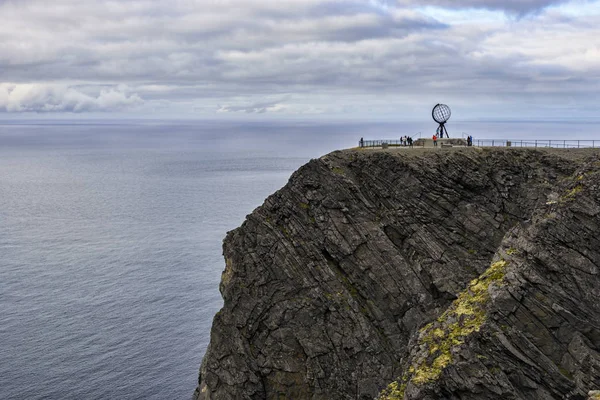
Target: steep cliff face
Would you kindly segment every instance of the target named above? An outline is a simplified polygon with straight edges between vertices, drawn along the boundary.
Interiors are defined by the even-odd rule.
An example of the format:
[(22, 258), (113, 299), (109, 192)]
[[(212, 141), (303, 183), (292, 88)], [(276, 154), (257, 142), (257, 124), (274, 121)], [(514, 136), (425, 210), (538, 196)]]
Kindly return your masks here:
[(582, 398), (591, 389), (600, 388), (600, 292), (598, 230), (600, 226), (600, 168), (594, 151), (547, 151), (471, 148), (430, 151), (339, 151), (308, 163), (293, 175), (288, 184), (252, 213), (241, 227), (229, 233), (223, 245), (226, 264), (220, 289), (226, 304), (213, 321), (211, 343), (202, 364), (200, 382), (195, 394), (198, 399), (363, 399), (381, 398), (434, 399), (514, 398), (519, 399)]

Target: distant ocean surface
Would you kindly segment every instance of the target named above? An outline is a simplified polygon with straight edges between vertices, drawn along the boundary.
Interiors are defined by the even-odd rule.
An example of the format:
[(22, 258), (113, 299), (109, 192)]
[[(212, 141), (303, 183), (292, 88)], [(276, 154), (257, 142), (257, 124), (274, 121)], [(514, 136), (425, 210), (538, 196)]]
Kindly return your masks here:
[[(198, 370), (208, 342), (212, 318), (223, 303), (217, 288), (224, 265), (220, 246), (227, 231), (235, 228), (269, 195), (284, 185), (293, 171), (309, 160), (334, 150), (356, 146), (360, 137), (367, 139), (396, 139), (404, 134), (428, 137), (436, 130), (433, 123), (378, 124), (374, 123), (224, 122), (116, 121), (0, 121), (0, 399), (189, 399), (197, 382)], [(594, 139), (596, 124), (500, 122), (449, 123), (450, 135), (472, 134), (475, 138)]]

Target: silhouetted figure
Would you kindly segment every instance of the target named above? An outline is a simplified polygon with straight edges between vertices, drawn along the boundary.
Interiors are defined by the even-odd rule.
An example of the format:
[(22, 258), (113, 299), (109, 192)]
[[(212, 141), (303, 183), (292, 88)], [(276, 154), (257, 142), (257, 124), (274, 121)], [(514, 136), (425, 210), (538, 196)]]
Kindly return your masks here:
[[(438, 137), (443, 139), (444, 137), (444, 130), (442, 125), (439, 125), (441, 126), (437, 128), (436, 133), (436, 134)], [(449, 138), (449, 136), (447, 132), (446, 133), (446, 137)]]
[(363, 137), (361, 137), (359, 143), (359, 147), (362, 147), (360, 148), (364, 147), (364, 142)]

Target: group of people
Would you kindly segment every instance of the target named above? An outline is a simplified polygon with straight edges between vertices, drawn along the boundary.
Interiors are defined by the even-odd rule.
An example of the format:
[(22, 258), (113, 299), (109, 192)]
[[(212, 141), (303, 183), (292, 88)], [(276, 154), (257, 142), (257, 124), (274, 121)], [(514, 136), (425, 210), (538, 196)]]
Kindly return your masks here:
[(403, 146), (408, 146), (412, 147), (413, 145), (413, 140), (411, 136), (405, 135), (400, 138), (400, 144)]
[[(413, 138), (407, 135), (400, 137), (400, 145), (403, 146), (408, 146), (413, 147)], [(434, 146), (437, 146), (438, 136), (437, 131), (432, 137), (433, 142)], [(467, 138), (467, 146), (472, 146), (473, 144), (473, 138), (470, 134)], [(364, 141), (362, 137), (361, 137), (359, 141), (359, 147), (364, 147)], [(442, 137), (444, 136), (439, 136)]]
[[(470, 134), (467, 138), (467, 146), (469, 146), (469, 147), (473, 145), (473, 138)], [(434, 146), (434, 147), (437, 146), (437, 142), (438, 138), (437, 133), (433, 135), (432, 138)]]

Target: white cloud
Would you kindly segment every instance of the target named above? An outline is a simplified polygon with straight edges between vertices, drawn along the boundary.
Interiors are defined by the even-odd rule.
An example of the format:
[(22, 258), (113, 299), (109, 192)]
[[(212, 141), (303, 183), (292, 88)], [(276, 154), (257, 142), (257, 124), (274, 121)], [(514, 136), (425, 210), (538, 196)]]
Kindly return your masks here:
[(255, 114), (261, 114), (269, 112), (281, 112), (289, 108), (288, 106), (277, 101), (268, 101), (266, 102), (262, 102), (250, 104), (240, 105), (225, 105), (219, 106), (217, 112), (223, 113), (238, 112), (248, 113)]
[(95, 111), (113, 111), (125, 109), (141, 104), (143, 100), (136, 94), (128, 95), (118, 89), (103, 89), (96, 95), (89, 95), (68, 86), (55, 84), (0, 84), (0, 110), (8, 112), (72, 112), (77, 113)]

